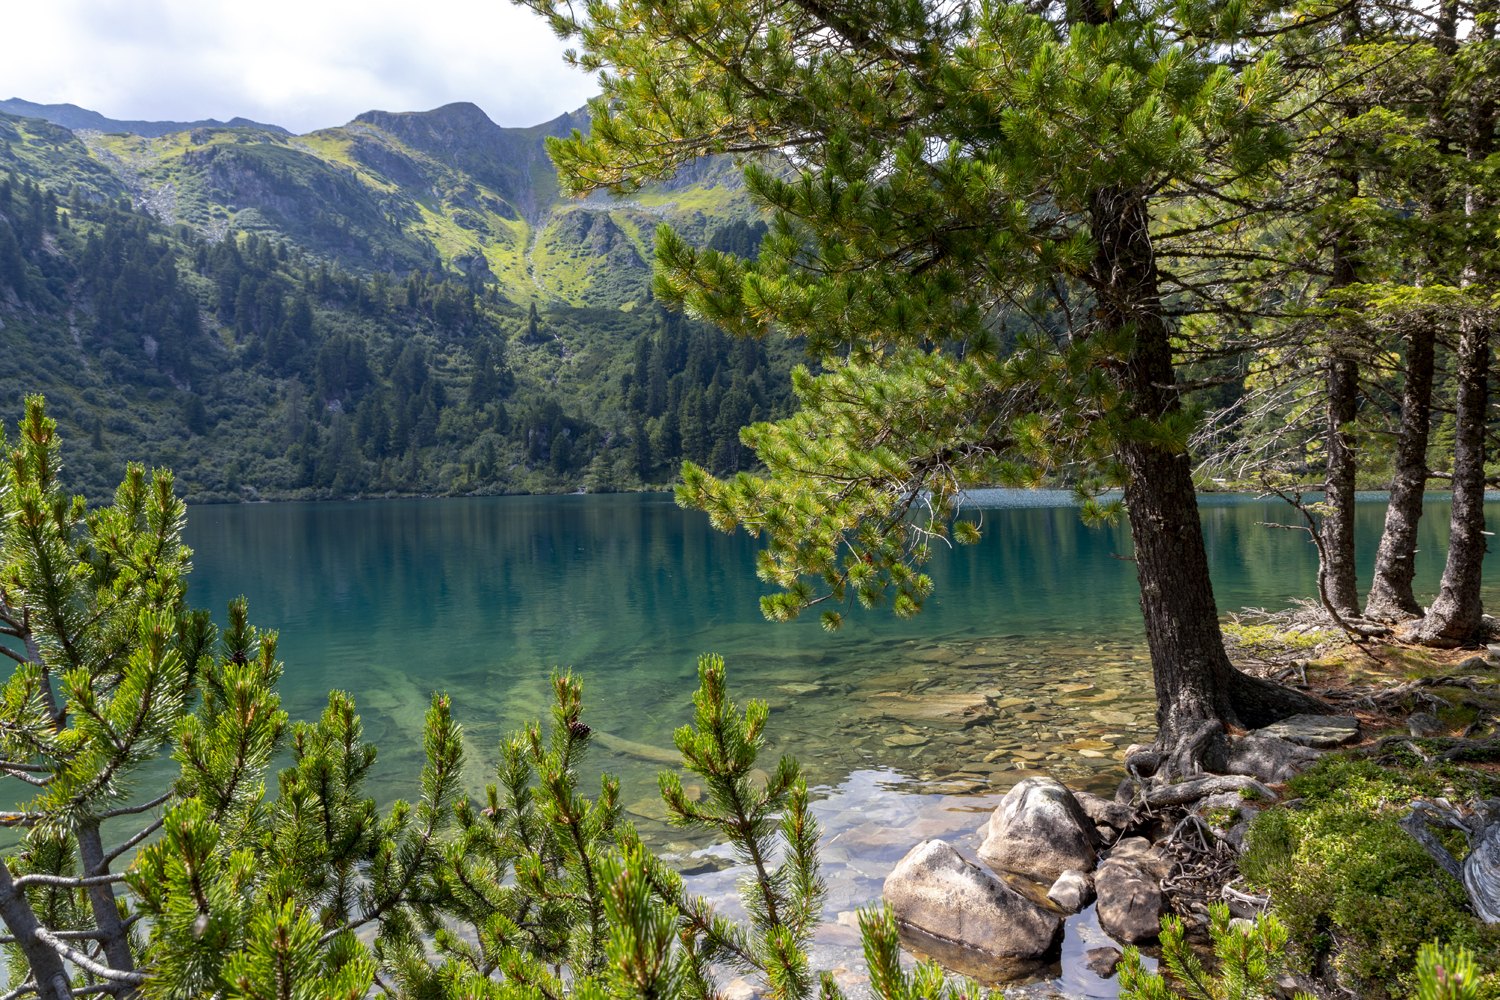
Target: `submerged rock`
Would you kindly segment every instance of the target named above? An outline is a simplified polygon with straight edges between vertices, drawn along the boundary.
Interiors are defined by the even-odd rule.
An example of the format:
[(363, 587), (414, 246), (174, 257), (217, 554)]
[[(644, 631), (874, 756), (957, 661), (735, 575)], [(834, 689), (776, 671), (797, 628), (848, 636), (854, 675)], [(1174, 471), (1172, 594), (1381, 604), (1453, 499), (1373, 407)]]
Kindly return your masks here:
[(1331, 749), (1359, 740), (1359, 723), (1357, 718), (1351, 717), (1308, 715), (1296, 715), (1256, 731), (1258, 735), (1276, 737), (1297, 744), (1318, 749)]
[(1108, 979), (1114, 975), (1119, 964), (1123, 957), (1122, 952), (1116, 948), (1108, 946), (1088, 949), (1085, 953), (1086, 967), (1101, 978)]
[(1047, 894), (1047, 898), (1069, 912), (1078, 913), (1095, 900), (1095, 891), (1092, 877), (1087, 873), (1075, 870), (1063, 871)]
[(925, 692), (920, 695), (912, 695), (896, 692), (880, 692), (866, 698), (866, 715), (881, 717), (943, 729), (958, 730), (994, 720), (995, 711), (984, 696), (978, 693), (939, 692)]
[(884, 881), (883, 895), (900, 923), (949, 944), (999, 957), (1025, 959), (1039, 958), (1051, 950), (1062, 930), (1062, 920), (966, 859), (944, 841), (930, 840), (918, 844), (901, 859)]
[(988, 822), (986, 837), (978, 852), (980, 859), (993, 868), (1054, 880), (1065, 870), (1093, 871), (1097, 860), (1098, 837), (1093, 823), (1070, 789), (1051, 777), (1039, 776), (1024, 779), (1006, 794)]

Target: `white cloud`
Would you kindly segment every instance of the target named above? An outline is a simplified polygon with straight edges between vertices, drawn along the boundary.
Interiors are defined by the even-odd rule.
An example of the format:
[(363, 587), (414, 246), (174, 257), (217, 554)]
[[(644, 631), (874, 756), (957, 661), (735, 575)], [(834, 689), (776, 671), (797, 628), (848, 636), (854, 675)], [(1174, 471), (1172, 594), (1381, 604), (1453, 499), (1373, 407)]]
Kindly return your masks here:
[(10, 42), (0, 68), (0, 98), (17, 97), (40, 103), (73, 103), (121, 120), (189, 120), (243, 116), (301, 132), (341, 124), (364, 110), (425, 110), (455, 101), (473, 101), (502, 126), (532, 125), (578, 107), (597, 90), (593, 80), (561, 64), (562, 45), (536, 16), (503, 0), (132, 0), (0, 0), (0, 21)]

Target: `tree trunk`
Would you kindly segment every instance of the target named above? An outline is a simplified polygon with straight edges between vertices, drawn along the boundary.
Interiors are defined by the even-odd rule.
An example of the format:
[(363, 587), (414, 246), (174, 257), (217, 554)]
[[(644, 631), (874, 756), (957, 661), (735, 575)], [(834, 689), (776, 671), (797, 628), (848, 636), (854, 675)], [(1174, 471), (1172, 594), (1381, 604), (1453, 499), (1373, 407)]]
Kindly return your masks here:
[[(133, 957), (126, 929), (120, 916), (112, 885), (104, 884), (89, 887), (87, 891), (107, 963), (112, 968), (125, 972), (134, 971)], [(85, 877), (90, 877), (108, 874), (98, 824), (93, 822), (80, 828), (77, 835), (81, 863)]]
[(1425, 323), (1412, 333), (1409, 343), (1391, 495), (1375, 563), (1374, 576), (1366, 607), (1366, 617), (1384, 621), (1401, 621), (1421, 616), (1424, 612), (1415, 597), (1413, 587), (1418, 528), (1422, 512), (1428, 470), (1425, 458), (1429, 439), (1431, 398), (1434, 370), (1435, 328)]
[(63, 960), (52, 947), (36, 936), (36, 930), (41, 926), (22, 890), (15, 887), (8, 867), (0, 862), (0, 918), (14, 937), (28, 965), (37, 987), (36, 996), (41, 1000), (72, 1000), (71, 986)]
[[(1450, 648), (1484, 638), (1481, 592), (1483, 558), (1487, 550), (1483, 507), (1485, 483), (1486, 431), (1490, 361), (1489, 310), (1469, 310), (1461, 318), (1457, 364), (1458, 384), (1450, 540), (1439, 594), (1425, 618), (1413, 628), (1410, 637), (1429, 645)], [(1472, 162), (1485, 161), (1493, 149), (1497, 104), (1484, 93), (1470, 103), (1464, 155)], [(1491, 241), (1471, 224), (1464, 285), (1494, 276), (1481, 273), (1480, 258), (1491, 249)], [(1465, 212), (1471, 219), (1490, 208), (1484, 192), (1471, 184), (1466, 195)], [(1488, 44), (1495, 38), (1493, 19), (1478, 19), (1471, 40)], [(1476, 7), (1476, 13), (1493, 13), (1495, 3), (1487, 0)]]
[(1357, 398), (1357, 369), (1354, 360), (1335, 356), (1328, 359), (1325, 501), (1329, 508), (1321, 526), (1324, 584), (1329, 602), (1342, 617), (1358, 617), (1360, 613), (1356, 574), (1354, 516), (1356, 465), (1351, 426), (1356, 416)]
[(1325, 711), (1321, 702), (1297, 691), (1246, 676), (1230, 665), (1224, 646), (1211, 582), (1188, 454), (1163, 443), (1148, 427), (1180, 411), (1168, 332), (1160, 311), (1157, 273), (1148, 232), (1148, 206), (1141, 190), (1112, 187), (1094, 192), (1090, 207), (1092, 233), (1098, 249), (1090, 277), (1097, 297), (1097, 319), (1106, 330), (1131, 330), (1132, 346), (1120, 377), (1128, 399), (1120, 421), (1118, 455), (1127, 470), (1125, 497), (1141, 588), (1141, 603), (1157, 695), (1158, 749), (1166, 751), (1194, 735), (1207, 720), (1240, 727), (1256, 727), (1296, 713)]
[(1485, 443), (1490, 340), (1487, 318), (1469, 315), (1462, 320), (1458, 359), (1458, 394), (1452, 491), (1453, 495), (1449, 544), (1439, 595), (1423, 620), (1415, 624), (1406, 637), (1429, 645), (1450, 648), (1483, 639), (1481, 587), (1483, 558), (1487, 550), (1484, 511)]

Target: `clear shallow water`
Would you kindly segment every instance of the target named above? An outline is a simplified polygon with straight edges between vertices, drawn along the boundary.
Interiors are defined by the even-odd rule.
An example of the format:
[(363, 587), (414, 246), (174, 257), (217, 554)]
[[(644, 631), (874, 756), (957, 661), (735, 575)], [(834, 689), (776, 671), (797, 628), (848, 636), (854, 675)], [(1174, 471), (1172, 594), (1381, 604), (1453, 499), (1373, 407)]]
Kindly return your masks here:
[[(998, 797), (1030, 768), (1103, 793), (1114, 787), (1124, 746), (1152, 736), (1154, 704), (1139, 617), (1137, 588), (1126, 528), (1086, 529), (1064, 493), (979, 492), (985, 531), (980, 545), (940, 552), (929, 569), (938, 586), (923, 615), (903, 622), (884, 612), (855, 611), (840, 634), (824, 634), (814, 619), (776, 626), (760, 617), (752, 538), (723, 535), (661, 494), (194, 507), (186, 531), (195, 553), (190, 599), (220, 615), (227, 600), (243, 592), (255, 623), (280, 629), (284, 705), (295, 718), (315, 718), (332, 687), (352, 691), (380, 754), (372, 791), (382, 802), (413, 793), (420, 761), (420, 724), (432, 690), (448, 691), (469, 738), (468, 784), (477, 791), (492, 777), (500, 736), (548, 713), (550, 671), (570, 667), (585, 680), (586, 721), (613, 737), (658, 749), (671, 747), (671, 730), (688, 722), (698, 654), (724, 654), (738, 698), (765, 697), (772, 705), (770, 757), (794, 752), (822, 793), (826, 873), (832, 885), (819, 959), (857, 989), (862, 975), (851, 911), (876, 898), (889, 867), (920, 838), (939, 836), (966, 847)], [(1256, 521), (1294, 522), (1295, 514), (1279, 501), (1209, 495), (1201, 508), (1219, 607), (1274, 606), (1315, 589), (1316, 553), (1301, 534), (1258, 527)], [(648, 839), (694, 866), (712, 865), (713, 846), (665, 826), (655, 792), (657, 762), (599, 747), (593, 765), (621, 775), (626, 806)], [(1079, 970), (1081, 949), (1099, 943), (1075, 919), (1053, 987), (1074, 995), (1114, 996), (1114, 985)], [(1419, 592), (1436, 592), (1447, 531), (1448, 501), (1435, 494), (1422, 525)], [(991, 706), (993, 719), (963, 731), (913, 715), (915, 705), (942, 700)], [(1370, 495), (1357, 514), (1363, 587), (1385, 515), (1382, 496)], [(733, 870), (697, 874), (697, 888), (711, 895), (732, 894)]]

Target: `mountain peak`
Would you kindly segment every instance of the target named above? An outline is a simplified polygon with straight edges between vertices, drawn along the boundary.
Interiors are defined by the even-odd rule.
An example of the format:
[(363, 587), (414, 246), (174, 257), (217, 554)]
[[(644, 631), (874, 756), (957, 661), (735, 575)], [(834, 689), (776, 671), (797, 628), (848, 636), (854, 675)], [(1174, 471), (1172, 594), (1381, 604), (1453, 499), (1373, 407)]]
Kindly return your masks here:
[(428, 111), (414, 112), (392, 112), (373, 110), (357, 115), (350, 123), (370, 125), (391, 133), (409, 144), (419, 148), (428, 148), (434, 144), (447, 147), (500, 131), (500, 127), (495, 124), (481, 108), (470, 102), (455, 102)]

